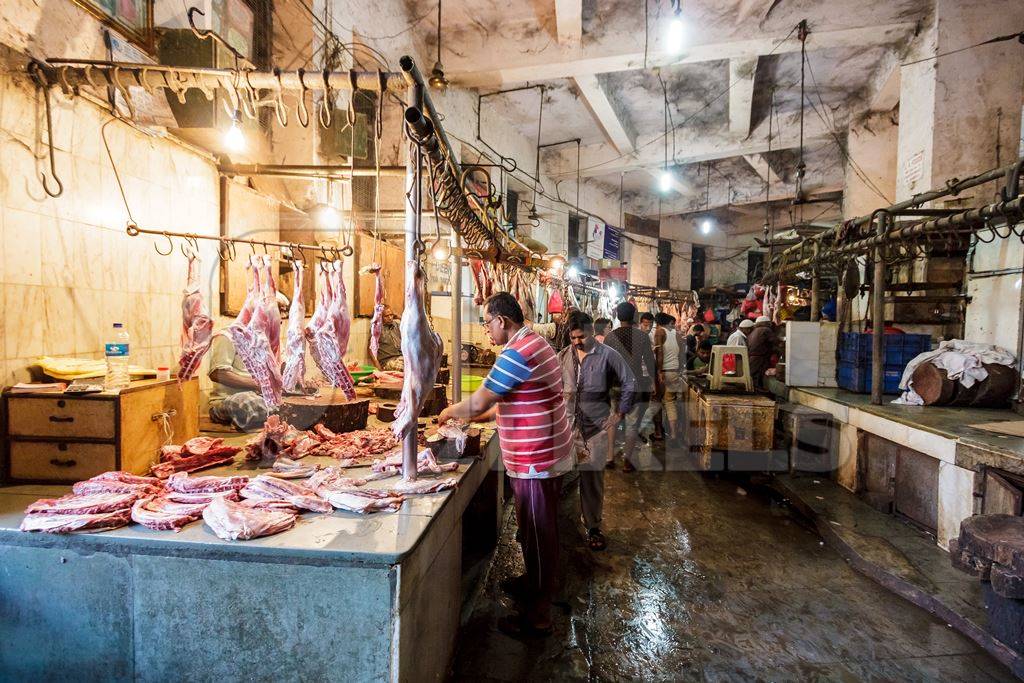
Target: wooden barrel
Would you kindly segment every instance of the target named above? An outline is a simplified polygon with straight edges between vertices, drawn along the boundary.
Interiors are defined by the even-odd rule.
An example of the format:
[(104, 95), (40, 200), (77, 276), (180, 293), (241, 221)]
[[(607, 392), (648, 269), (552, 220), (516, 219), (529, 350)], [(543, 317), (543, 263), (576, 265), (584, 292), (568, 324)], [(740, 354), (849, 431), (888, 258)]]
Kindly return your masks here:
[(999, 364), (983, 364), (990, 375), (982, 382), (978, 383), (979, 389), (972, 406), (977, 407), (1003, 407), (1009, 403), (1017, 383), (1017, 373), (1013, 367)]

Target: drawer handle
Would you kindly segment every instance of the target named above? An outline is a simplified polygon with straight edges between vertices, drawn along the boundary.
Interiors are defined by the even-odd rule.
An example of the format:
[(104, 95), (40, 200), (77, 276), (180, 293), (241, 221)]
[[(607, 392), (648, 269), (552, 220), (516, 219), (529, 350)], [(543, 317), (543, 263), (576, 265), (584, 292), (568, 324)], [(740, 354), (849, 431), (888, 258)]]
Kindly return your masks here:
[(49, 418), (50, 421), (56, 423), (69, 423), (74, 422), (74, 416), (59, 416), (51, 415)]
[(76, 465), (77, 461), (73, 459), (61, 460), (63, 459), (54, 458), (49, 461), (51, 465), (59, 467), (72, 467)]

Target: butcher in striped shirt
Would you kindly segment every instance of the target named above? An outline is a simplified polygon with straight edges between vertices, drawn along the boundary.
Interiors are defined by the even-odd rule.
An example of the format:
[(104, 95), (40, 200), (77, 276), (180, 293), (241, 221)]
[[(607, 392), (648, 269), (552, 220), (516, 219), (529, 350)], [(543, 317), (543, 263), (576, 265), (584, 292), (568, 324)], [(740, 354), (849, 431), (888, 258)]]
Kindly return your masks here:
[(440, 423), (450, 418), (484, 420), (496, 418), (503, 462), (512, 482), (519, 532), (527, 572), (512, 588), (522, 602), (523, 613), (517, 617), (500, 620), (498, 628), (513, 635), (542, 635), (550, 632), (550, 605), (555, 592), (558, 551), (557, 509), (563, 475), (573, 469), (572, 438), (562, 394), (562, 373), (555, 352), (545, 340), (526, 326), (521, 306), (509, 293), (501, 292), (490, 297), (484, 304), (484, 326), (493, 343), (504, 346), (485, 382), (471, 397), (446, 409), (439, 417)]

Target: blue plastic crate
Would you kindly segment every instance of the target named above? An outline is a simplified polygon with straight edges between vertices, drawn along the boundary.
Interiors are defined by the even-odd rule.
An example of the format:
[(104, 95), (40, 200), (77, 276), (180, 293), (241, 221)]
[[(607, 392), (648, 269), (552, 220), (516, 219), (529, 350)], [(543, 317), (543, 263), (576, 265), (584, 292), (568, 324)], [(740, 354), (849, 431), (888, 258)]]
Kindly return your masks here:
[[(870, 393), (872, 388), (872, 368), (868, 365), (839, 362), (837, 382), (840, 388), (859, 393)], [(886, 365), (884, 371), (883, 394), (900, 394), (899, 386), (905, 366), (894, 366)]]
[[(923, 352), (931, 350), (931, 336), (926, 334), (897, 334), (883, 334), (885, 365), (890, 366), (904, 366), (917, 355)], [(840, 343), (840, 362), (870, 366), (872, 358), (872, 333), (849, 332), (843, 333)]]

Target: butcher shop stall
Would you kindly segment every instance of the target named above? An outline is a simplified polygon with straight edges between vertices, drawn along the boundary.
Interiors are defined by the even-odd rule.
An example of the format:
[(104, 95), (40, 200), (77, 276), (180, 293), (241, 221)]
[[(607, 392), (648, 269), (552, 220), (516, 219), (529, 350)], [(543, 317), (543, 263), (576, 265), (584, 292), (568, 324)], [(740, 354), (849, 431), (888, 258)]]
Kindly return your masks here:
[(62, 36), (71, 26), (45, 23), (40, 38), (11, 47), (3, 83), (3, 131), (14, 141), (3, 154), (6, 253), (4, 288), (6, 343), (0, 502), (0, 668), (8, 679), (143, 680), (274, 680), (301, 670), (306, 680), (437, 680), (447, 672), (464, 601), (485, 571), (502, 525), (505, 493), (492, 424), (437, 420), (439, 412), (477, 386), (494, 351), (479, 328), (479, 304), (490, 291), (512, 290), (533, 319), (561, 281), (542, 245), (525, 246), (505, 232), (486, 196), (498, 193), (500, 169), (462, 163), (444, 126), (464, 132), (470, 124), (451, 114), (444, 125), (414, 59), (386, 57), (367, 48), (331, 56), (321, 69), (267, 68), (269, 43), (247, 2), (231, 10), (165, 7), (174, 17), (148, 17), (142, 37), (128, 39), (100, 2), (74, 9), (90, 39), (70, 45)]

